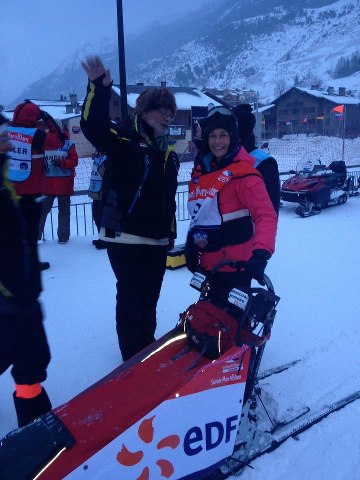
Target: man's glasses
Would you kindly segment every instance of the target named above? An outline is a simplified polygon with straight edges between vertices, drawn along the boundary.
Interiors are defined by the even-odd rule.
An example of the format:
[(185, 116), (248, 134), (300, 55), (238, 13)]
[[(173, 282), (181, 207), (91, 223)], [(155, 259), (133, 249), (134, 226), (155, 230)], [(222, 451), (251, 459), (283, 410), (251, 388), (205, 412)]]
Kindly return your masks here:
[(158, 111), (162, 116), (163, 118), (167, 118), (171, 121), (173, 121), (175, 117), (172, 113), (168, 113), (170, 112), (163, 109), (158, 109)]

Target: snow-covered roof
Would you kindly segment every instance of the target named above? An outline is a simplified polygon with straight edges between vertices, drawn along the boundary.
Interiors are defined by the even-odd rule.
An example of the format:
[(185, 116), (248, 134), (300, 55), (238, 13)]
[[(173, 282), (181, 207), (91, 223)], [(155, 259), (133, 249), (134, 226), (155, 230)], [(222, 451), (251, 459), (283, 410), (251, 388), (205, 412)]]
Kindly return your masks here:
[(299, 87), (294, 87), (298, 90), (318, 98), (323, 98), (336, 104), (349, 104), (356, 105), (360, 103), (360, 101), (358, 98), (350, 97), (351, 96), (332, 94), (332, 95), (327, 93), (327, 91), (323, 91), (314, 89)]
[(258, 112), (261, 113), (265, 112), (265, 111), (269, 110), (275, 106), (274, 104), (268, 104), (270, 105), (263, 106), (258, 108)]
[[(69, 105), (72, 103), (68, 100), (46, 100), (30, 99), (31, 102), (41, 107), (42, 106), (52, 106), (57, 107)], [(78, 100), (77, 102), (80, 106), (83, 104), (83, 100)]]
[[(66, 114), (66, 106), (70, 105), (70, 101), (60, 101), (42, 100), (30, 99), (31, 102), (39, 106), (43, 110), (45, 111), (55, 119), (60, 120), (64, 120), (81, 116), (81, 112), (77, 113), (71, 112)], [(14, 110), (7, 110), (7, 115), (9, 115), (12, 120), (12, 114)], [(83, 103), (83, 100), (77, 102), (80, 107)]]
[(184, 92), (174, 93), (178, 109), (181, 110), (190, 110), (192, 106), (202, 106), (207, 107), (210, 103), (215, 106), (222, 105), (199, 90), (194, 89), (194, 94), (189, 94)]
[(4, 109), (1, 113), (3, 116), (9, 120), (12, 120), (13, 115), (13, 111), (5, 110)]
[[(185, 88), (177, 87), (166, 87), (173, 93), (175, 97), (178, 110), (190, 110), (194, 106), (203, 106), (207, 107), (211, 103), (215, 105), (220, 105), (220, 104), (198, 89), (194, 88), (184, 87)], [(134, 108), (136, 101), (141, 90), (135, 89), (139, 91), (133, 92), (129, 91), (130, 89), (128, 85), (127, 101), (128, 105), (132, 108)], [(113, 86), (112, 88), (115, 93), (120, 97), (120, 88), (117, 86)], [(143, 89), (142, 90), (148, 87), (144, 86), (140, 88)]]

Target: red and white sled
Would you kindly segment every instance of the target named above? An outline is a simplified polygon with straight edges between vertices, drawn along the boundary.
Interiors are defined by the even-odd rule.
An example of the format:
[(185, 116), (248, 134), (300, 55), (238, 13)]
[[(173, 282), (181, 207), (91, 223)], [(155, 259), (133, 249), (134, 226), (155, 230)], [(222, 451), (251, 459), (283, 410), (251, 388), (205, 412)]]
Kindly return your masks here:
[[(24, 478), (46, 480), (118, 479), (131, 480), (146, 480), (203, 478), (232, 454), (240, 420), (246, 385), (249, 393), (249, 384), (254, 381), (254, 373), (258, 368), (254, 351), (262, 349), (259, 341), (256, 349), (244, 343), (235, 344), (217, 359), (211, 360), (190, 347), (181, 321), (176, 328), (92, 386), (65, 404), (27, 426), (12, 432), (3, 439), (0, 449), (0, 477), (8, 480)], [(272, 321), (278, 297), (274, 295), (272, 299)], [(259, 292), (268, 292), (263, 289), (250, 289)], [(254, 340), (260, 340), (259, 336), (254, 335)], [(272, 328), (269, 321), (267, 332)]]

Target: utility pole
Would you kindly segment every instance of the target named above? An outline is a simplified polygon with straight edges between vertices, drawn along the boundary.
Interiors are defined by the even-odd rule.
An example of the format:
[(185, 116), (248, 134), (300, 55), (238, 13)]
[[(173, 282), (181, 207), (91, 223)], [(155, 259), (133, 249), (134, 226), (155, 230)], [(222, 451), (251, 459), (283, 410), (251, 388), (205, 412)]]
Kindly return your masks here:
[(124, 120), (128, 116), (127, 95), (126, 75), (125, 60), (124, 34), (123, 19), (123, 11), (122, 0), (117, 0), (117, 12), (118, 34), (118, 45), (119, 67), (120, 88), (121, 104), (121, 119)]
[(257, 90), (256, 94), (255, 117), (256, 118), (255, 135), (257, 143), (261, 140), (261, 115), (259, 112), (259, 93)]
[(345, 158), (345, 138), (346, 120), (346, 106), (344, 103), (343, 110), (343, 115), (342, 119), (343, 125), (343, 130), (342, 148), (342, 159), (344, 162)]

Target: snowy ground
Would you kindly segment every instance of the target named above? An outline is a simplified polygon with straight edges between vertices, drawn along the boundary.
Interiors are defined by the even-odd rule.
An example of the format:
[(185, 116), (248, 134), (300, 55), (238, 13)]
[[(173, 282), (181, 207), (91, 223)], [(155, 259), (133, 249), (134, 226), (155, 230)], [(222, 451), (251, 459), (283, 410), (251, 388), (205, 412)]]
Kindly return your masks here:
[[(287, 204), (281, 209), (276, 253), (270, 262), (267, 271), (281, 299), (272, 337), (265, 351), (262, 368), (266, 369), (295, 359), (301, 359), (300, 363), (290, 370), (272, 378), (265, 390), (275, 395), (268, 405), (271, 412), (278, 416), (291, 405), (323, 406), (360, 388), (360, 368), (359, 354), (360, 332), (359, 272), (360, 196), (350, 198), (346, 205), (326, 209), (318, 216), (303, 219), (295, 215), (293, 205)], [(44, 292), (41, 297), (46, 319), (45, 324), (52, 353), (48, 380), (44, 383), (54, 406), (62, 404), (112, 370), (121, 362), (114, 326), (115, 281), (104, 250), (98, 252), (91, 244), (92, 237), (75, 237), (66, 246), (49, 241), (39, 246), (41, 259), (51, 262), (51, 268), (43, 273)], [(356, 401), (300, 435), (298, 440), (290, 439), (277, 450), (256, 460), (242, 476), (248, 480), (354, 480), (360, 479), (360, 427), (360, 401)], [(157, 336), (161, 336), (175, 325), (179, 313), (197, 298), (197, 292), (189, 287), (190, 273), (185, 269), (166, 272), (158, 310), (158, 325)], [(17, 426), (12, 400), (13, 383), (9, 369), (0, 379), (0, 437)], [(180, 222), (178, 244), (184, 241), (187, 222)]]

